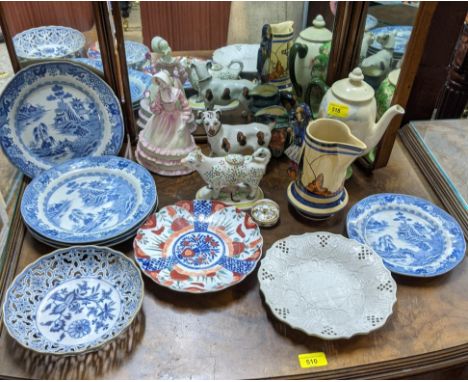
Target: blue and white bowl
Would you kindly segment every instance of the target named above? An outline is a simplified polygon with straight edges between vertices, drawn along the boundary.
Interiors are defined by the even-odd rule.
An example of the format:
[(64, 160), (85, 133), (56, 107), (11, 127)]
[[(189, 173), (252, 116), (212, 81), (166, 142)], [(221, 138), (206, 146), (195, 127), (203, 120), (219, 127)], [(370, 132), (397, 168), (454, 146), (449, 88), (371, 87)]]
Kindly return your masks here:
[(46, 59), (63, 58), (79, 56), (84, 47), (86, 40), (84, 35), (79, 31), (72, 28), (60, 26), (46, 26), (29, 29), (18, 34), (13, 37), (13, 41), (16, 53), (19, 58), (23, 60), (31, 60)]
[(461, 228), (454, 218), (440, 208), (423, 199), (408, 195), (387, 193), (372, 195), (355, 204), (348, 213), (346, 224), (349, 237), (369, 246), (382, 257), (387, 268), (394, 273), (416, 277), (429, 277), (441, 275), (455, 268), (464, 259), (466, 247), (465, 240)]
[[(128, 40), (125, 41), (125, 45), (126, 61), (128, 66), (135, 69), (139, 69), (145, 64), (148, 59), (148, 56), (150, 52), (147, 46), (141, 43), (134, 41)], [(87, 56), (91, 59), (101, 59), (100, 50), (97, 41), (89, 48), (87, 52)]]
[(121, 253), (105, 247), (87, 246), (83, 247), (72, 247), (55, 251), (40, 258), (25, 268), (15, 279), (7, 291), (3, 309), (3, 319), (9, 334), (23, 346), (39, 353), (67, 355), (87, 352), (97, 349), (121, 334), (132, 322), (141, 308), (144, 294), (144, 286), (140, 271), (131, 260)]

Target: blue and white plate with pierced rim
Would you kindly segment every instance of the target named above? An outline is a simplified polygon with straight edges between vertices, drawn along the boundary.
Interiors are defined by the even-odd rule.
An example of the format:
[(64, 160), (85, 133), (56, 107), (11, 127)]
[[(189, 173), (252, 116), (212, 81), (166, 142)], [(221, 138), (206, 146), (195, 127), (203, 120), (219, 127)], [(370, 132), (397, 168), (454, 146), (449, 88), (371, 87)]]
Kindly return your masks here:
[(23, 346), (37, 352), (51, 354), (77, 354), (95, 350), (119, 335), (131, 324), (141, 307), (144, 294), (144, 286), (140, 271), (133, 262), (123, 254), (105, 247), (86, 246), (72, 247), (55, 251), (40, 258), (25, 268), (15, 279), (7, 291), (3, 309), (3, 319), (9, 334)]
[(144, 167), (130, 160), (113, 156), (101, 156), (76, 159), (55, 167), (39, 175), (26, 187), (21, 203), (21, 213), (26, 225), (47, 240), (64, 244), (88, 244), (107, 241), (120, 236), (136, 227), (150, 214), (157, 204), (157, 193), (153, 177)]
[(15, 76), (6, 86), (0, 96), (0, 143), (9, 160), (24, 173), (32, 178), (44, 171), (72, 159), (93, 156), (117, 154), (122, 146), (124, 135), (123, 117), (119, 100), (106, 82), (93, 72), (79, 64), (68, 61), (51, 61), (28, 66), (20, 71)]
[[(152, 83), (152, 77), (150, 74), (139, 71), (132, 69), (128, 69), (128, 73), (130, 89), (132, 105), (133, 104), (139, 103), (144, 96), (145, 92)], [(99, 71), (103, 73), (103, 66), (100, 60), (95, 60), (87, 58), (77, 58), (73, 60), (90, 66)]]
[(440, 208), (423, 199), (408, 195), (387, 193), (372, 195), (360, 201), (351, 208), (347, 216), (347, 231), (349, 237), (370, 246), (382, 257), (387, 268), (394, 273), (417, 277), (429, 277), (441, 275), (451, 270), (459, 264), (464, 258), (466, 246), (462, 230), (454, 218)]
[[(134, 41), (126, 40), (124, 44), (125, 46), (126, 62), (128, 66), (138, 69), (148, 60), (150, 52), (147, 46), (141, 43)], [(87, 52), (87, 56), (92, 59), (101, 59), (101, 56), (98, 42), (95, 42), (89, 47)]]
[(52, 59), (78, 56), (84, 47), (86, 40), (84, 35), (79, 31), (72, 28), (61, 26), (43, 26), (26, 30), (14, 36), (13, 41), (16, 53), (19, 58), (25, 60)]

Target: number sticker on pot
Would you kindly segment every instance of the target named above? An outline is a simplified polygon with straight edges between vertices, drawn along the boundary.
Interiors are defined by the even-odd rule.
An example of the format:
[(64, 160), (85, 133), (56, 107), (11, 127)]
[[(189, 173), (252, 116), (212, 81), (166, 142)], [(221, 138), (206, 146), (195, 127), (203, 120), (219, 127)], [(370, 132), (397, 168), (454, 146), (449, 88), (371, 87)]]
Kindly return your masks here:
[(328, 106), (328, 115), (342, 118), (346, 118), (348, 116), (349, 112), (349, 106), (342, 104), (332, 103), (331, 101)]
[(324, 352), (316, 352), (314, 353), (310, 353), (302, 354), (298, 355), (298, 357), (299, 363), (301, 368), (305, 368), (320, 367), (325, 366), (328, 364), (327, 359)]

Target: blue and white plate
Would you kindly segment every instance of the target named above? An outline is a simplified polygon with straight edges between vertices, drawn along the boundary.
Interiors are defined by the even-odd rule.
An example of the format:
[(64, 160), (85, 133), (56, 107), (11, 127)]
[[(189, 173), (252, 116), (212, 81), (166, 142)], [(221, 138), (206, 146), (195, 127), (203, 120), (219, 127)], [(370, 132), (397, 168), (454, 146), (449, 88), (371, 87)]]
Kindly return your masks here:
[(347, 217), (347, 231), (349, 237), (372, 247), (383, 259), (385, 264), (390, 271), (404, 275), (419, 277), (430, 277), (444, 274), (458, 265), (464, 258), (466, 246), (462, 230), (454, 218), (440, 208), (425, 200), (411, 196), (399, 194), (377, 194), (368, 197), (355, 204), (350, 210)]
[[(132, 69), (128, 69), (129, 82), (130, 86), (131, 98), (132, 104), (138, 103), (144, 97), (144, 93), (151, 84), (152, 82), (152, 77), (150, 74), (139, 71)], [(87, 58), (77, 58), (73, 60), (90, 66), (99, 71), (99, 72), (103, 72), (103, 66), (100, 60), (95, 60)]]
[(93, 72), (81, 65), (67, 61), (51, 61), (28, 66), (20, 71), (15, 76), (6, 86), (0, 96), (0, 143), (9, 160), (24, 173), (30, 177), (34, 177), (42, 172), (68, 160), (83, 157), (117, 154), (122, 146), (124, 135), (124, 126), (120, 102), (106, 82)]
[(55, 251), (38, 259), (23, 270), (15, 279), (8, 290), (3, 308), (3, 319), (9, 334), (23, 346), (37, 352), (52, 354), (76, 354), (95, 350), (119, 335), (131, 324), (141, 307), (144, 294), (144, 286), (140, 271), (131, 260), (121, 253), (105, 247), (85, 246), (87, 247), (73, 247)]
[(377, 36), (387, 34), (392, 32), (396, 32), (396, 35), (394, 49), (394, 53), (399, 55), (403, 55), (406, 49), (406, 46), (410, 38), (412, 30), (412, 26), (387, 26), (373, 29), (372, 32), (376, 38), (369, 48), (371, 52), (375, 53), (376, 52), (382, 49), (381, 43), (377, 42)]
[(374, 28), (376, 27), (378, 23), (378, 19), (375, 17), (371, 15), (367, 15), (366, 20), (365, 27), (365, 31), (369, 31), (369, 30)]
[(66, 244), (87, 244), (106, 241), (120, 236), (136, 227), (150, 214), (157, 204), (156, 187), (152, 176), (144, 167), (127, 159), (111, 156), (76, 159), (55, 167), (39, 175), (26, 188), (21, 203), (21, 213), (26, 224), (37, 233), (50, 241)]
[[(127, 65), (134, 68), (138, 68), (145, 64), (148, 59), (149, 50), (147, 46), (141, 43), (129, 40), (125, 41), (125, 47), (126, 59)], [(87, 51), (87, 56), (92, 59), (101, 59), (101, 56), (99, 46), (96, 41)]]
[(16, 53), (19, 58), (25, 60), (50, 59), (70, 57), (79, 55), (85, 44), (86, 40), (82, 33), (72, 28), (60, 26), (45, 26), (26, 30), (14, 36), (13, 41)]

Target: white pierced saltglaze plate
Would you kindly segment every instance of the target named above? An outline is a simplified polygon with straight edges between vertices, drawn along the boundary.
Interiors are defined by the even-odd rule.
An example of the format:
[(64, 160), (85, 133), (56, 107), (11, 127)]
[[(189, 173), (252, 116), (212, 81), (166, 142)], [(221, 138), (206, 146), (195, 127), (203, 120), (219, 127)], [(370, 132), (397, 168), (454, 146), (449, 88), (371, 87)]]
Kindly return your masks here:
[(38, 259), (23, 270), (15, 279), (8, 290), (3, 308), (3, 318), (9, 334), (25, 347), (41, 353), (58, 354), (76, 354), (90, 351), (100, 347), (122, 333), (131, 323), (141, 308), (144, 292), (144, 285), (140, 272), (133, 262), (123, 254), (105, 247), (86, 246), (69, 248), (55, 251)]
[(243, 64), (243, 73), (253, 74), (257, 73), (257, 56), (259, 48), (259, 44), (233, 44), (215, 50), (213, 54), (213, 61), (218, 64), (228, 67), (232, 61), (241, 61)]
[(293, 327), (311, 335), (326, 339), (349, 338), (358, 334), (366, 334), (383, 326), (392, 312), (393, 305), (396, 301), (396, 284), (380, 258), (370, 247), (339, 235), (326, 232), (318, 232), (290, 236), (275, 243), (267, 252), (261, 263), (258, 274), (261, 290), (265, 296), (265, 300), (275, 317)]

